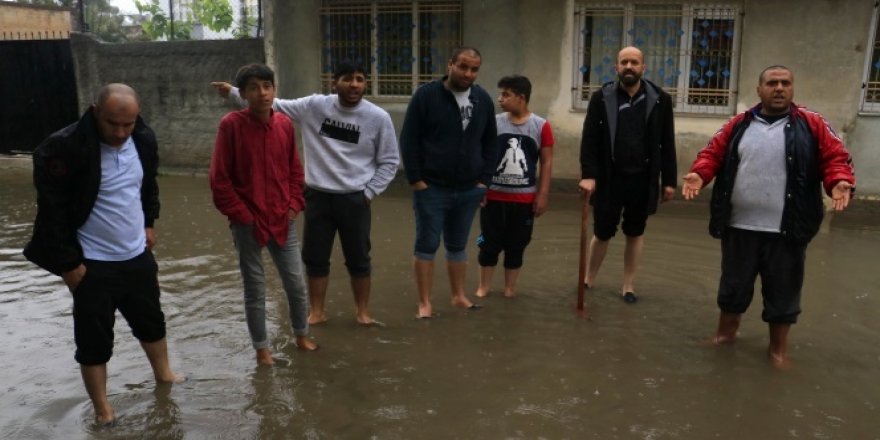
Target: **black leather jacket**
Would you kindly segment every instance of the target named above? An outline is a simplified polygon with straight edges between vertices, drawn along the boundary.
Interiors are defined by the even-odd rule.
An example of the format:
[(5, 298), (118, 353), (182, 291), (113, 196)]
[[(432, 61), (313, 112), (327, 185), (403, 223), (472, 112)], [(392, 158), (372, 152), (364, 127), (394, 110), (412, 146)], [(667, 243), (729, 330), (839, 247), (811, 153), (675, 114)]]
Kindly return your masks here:
[[(52, 134), (37, 147), (33, 155), (33, 178), (37, 193), (37, 211), (32, 238), (24, 250), (25, 257), (39, 266), (57, 275), (76, 268), (82, 263), (83, 255), (77, 236), (77, 231), (87, 220), (96, 201), (100, 185), (101, 172), (99, 134), (97, 123), (92, 111), (88, 109), (79, 121)], [(158, 185), (156, 180), (158, 165), (158, 148), (154, 132), (138, 117), (132, 136), (144, 173), (141, 191), (141, 198), (146, 228), (152, 226), (159, 213)]]

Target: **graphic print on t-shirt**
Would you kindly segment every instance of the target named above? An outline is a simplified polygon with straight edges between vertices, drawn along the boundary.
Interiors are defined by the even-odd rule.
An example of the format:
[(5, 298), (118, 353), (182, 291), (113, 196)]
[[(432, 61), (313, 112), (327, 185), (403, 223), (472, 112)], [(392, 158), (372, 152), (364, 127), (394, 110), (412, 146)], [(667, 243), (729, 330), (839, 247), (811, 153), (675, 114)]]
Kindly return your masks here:
[(518, 137), (512, 137), (507, 140), (508, 146), (503, 155), (496, 172), (500, 172), (499, 177), (509, 179), (523, 179), (528, 168), (523, 150), (522, 151), (521, 142)]
[(325, 118), (321, 126), (319, 135), (345, 142), (356, 144), (359, 142), (360, 132), (360, 126), (353, 124), (334, 120), (329, 118)]
[(498, 136), (498, 143), (505, 148), (492, 179), (492, 184), (510, 187), (526, 187), (535, 185), (535, 171), (529, 168), (529, 163), (536, 163), (538, 148), (534, 140), (528, 136), (503, 133)]
[(466, 89), (468, 90), (457, 92), (453, 90), (453, 94), (459, 107), (463, 130), (467, 129), (468, 126), (473, 114), (473, 102), (471, 102), (469, 98), (470, 94), (470, 88)]

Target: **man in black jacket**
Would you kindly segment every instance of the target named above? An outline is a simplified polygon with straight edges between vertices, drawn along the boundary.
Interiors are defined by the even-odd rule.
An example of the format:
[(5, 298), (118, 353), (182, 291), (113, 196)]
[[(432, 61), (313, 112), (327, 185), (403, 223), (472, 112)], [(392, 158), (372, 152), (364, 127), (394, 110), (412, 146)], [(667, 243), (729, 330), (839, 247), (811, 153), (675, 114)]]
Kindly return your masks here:
[(24, 251), (26, 258), (52, 273), (61, 276), (73, 297), (74, 338), (76, 345), (75, 359), (81, 366), (81, 374), (95, 411), (97, 424), (106, 425), (114, 423), (115, 415), (106, 395), (107, 364), (112, 354), (115, 311), (119, 310), (140, 342), (150, 362), (157, 382), (171, 383), (183, 380), (170, 369), (167, 353), (165, 320), (160, 305), (157, 265), (151, 251), (156, 241), (153, 224), (159, 213), (158, 187), (156, 179), (158, 159), (156, 137), (139, 116), (139, 101), (134, 90), (123, 84), (108, 84), (101, 89), (96, 103), (75, 123), (53, 134), (37, 147), (33, 156), (34, 182), (38, 197), (38, 207), (33, 236)]
[(676, 184), (676, 158), (671, 97), (654, 84), (642, 78), (645, 67), (642, 51), (634, 47), (625, 47), (618, 54), (616, 67), (618, 81), (608, 83), (592, 95), (584, 123), (580, 155), (582, 179), (579, 183), (579, 190), (594, 206), (594, 234), (590, 244), (588, 270), (584, 283), (588, 288), (592, 286), (606, 254), (610, 240), (615, 234), (622, 215), (623, 220), (621, 228), (626, 238), (623, 281), (621, 294), (624, 301), (631, 304), (637, 301), (634, 284), (637, 267), (642, 253), (647, 217), (657, 211), (658, 199), (665, 202), (672, 198)]
[(433, 275), (433, 260), (443, 235), (453, 306), (471, 309), (480, 307), (466, 297), (464, 289), (466, 266), (466, 246), (472, 220), (484, 197), (495, 166), (497, 153), (494, 102), (485, 90), (474, 83), (481, 65), (481, 55), (475, 48), (457, 48), (448, 62), (448, 75), (419, 88), (410, 101), (401, 132), (401, 154), (407, 178), (413, 190), (413, 203), (416, 220), (416, 240), (414, 248), (414, 269), (419, 297), (418, 318), (429, 318), (433, 315), (430, 294)]

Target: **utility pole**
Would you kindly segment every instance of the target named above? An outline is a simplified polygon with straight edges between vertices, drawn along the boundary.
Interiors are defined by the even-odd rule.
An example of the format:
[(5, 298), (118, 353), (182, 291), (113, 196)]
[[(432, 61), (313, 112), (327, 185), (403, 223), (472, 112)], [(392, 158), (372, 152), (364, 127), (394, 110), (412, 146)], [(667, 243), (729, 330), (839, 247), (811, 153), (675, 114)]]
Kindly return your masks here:
[(169, 0), (169, 7), (170, 29), (170, 34), (169, 39), (174, 41), (175, 37), (174, 26), (174, 0)]

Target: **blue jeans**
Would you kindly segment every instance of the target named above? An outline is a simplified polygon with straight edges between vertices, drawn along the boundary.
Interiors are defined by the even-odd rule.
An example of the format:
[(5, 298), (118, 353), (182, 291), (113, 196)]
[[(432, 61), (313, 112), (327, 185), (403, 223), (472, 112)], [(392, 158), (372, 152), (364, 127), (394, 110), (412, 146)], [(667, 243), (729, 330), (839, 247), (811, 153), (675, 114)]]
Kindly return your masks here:
[(416, 235), (414, 254), (417, 259), (426, 260), (433, 260), (440, 243), (441, 233), (443, 238), (447, 261), (466, 261), (466, 247), (472, 222), (486, 191), (485, 187), (475, 187), (467, 189), (455, 189), (429, 185), (426, 189), (413, 192), (413, 208), (415, 213)]
[[(266, 311), (265, 300), (266, 280), (262, 262), (262, 248), (255, 240), (252, 225), (232, 225), (231, 229), (235, 246), (239, 255), (239, 264), (244, 287), (244, 300), (246, 319), (254, 349), (263, 349), (269, 346), (266, 328)], [(284, 245), (280, 246), (271, 237), (266, 246), (279, 273), (287, 297), (290, 321), (295, 335), (307, 335), (309, 330), (308, 323), (309, 305), (301, 258), (294, 221), (290, 219), (288, 235)]]

